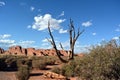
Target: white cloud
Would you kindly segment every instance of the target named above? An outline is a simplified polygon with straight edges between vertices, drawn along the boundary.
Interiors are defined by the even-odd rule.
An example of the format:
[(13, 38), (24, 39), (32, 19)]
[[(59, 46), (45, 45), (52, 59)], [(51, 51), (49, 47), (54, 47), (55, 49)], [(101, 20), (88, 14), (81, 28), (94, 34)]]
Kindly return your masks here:
[(35, 7), (31, 6), (30, 9), (32, 11), (36, 10), (35, 9)]
[(4, 6), (5, 4), (5, 2), (0, 1), (0, 6)]
[[(48, 40), (47, 39), (43, 39), (42, 42), (48, 42)], [(49, 40), (51, 40), (50, 38)]]
[(95, 32), (91, 34), (94, 36), (97, 34)]
[(0, 42), (0, 47), (5, 48), (7, 48), (13, 45), (14, 43), (15, 45), (15, 40), (5, 39), (1, 39)]
[(0, 42), (0, 44), (11, 44), (15, 43), (15, 40), (3, 39), (1, 39)]
[[(88, 52), (88, 50), (90, 47), (90, 45), (82, 45), (77, 41), (75, 45), (75, 53)], [(48, 39), (45, 39), (41, 41), (43, 42), (41, 48), (47, 49), (52, 48), (52, 45), (46, 40)], [(70, 45), (69, 40), (65, 40), (67, 41), (61, 42), (61, 43), (65, 51), (66, 50), (70, 50)], [(60, 45), (58, 41), (55, 41), (56, 43), (57, 48), (60, 49), (61, 49)]]
[(82, 25), (82, 26), (87, 27), (91, 26), (92, 24), (92, 22), (90, 21), (85, 21), (87, 22), (83, 22)]
[(120, 38), (118, 37), (114, 37), (111, 39), (117, 40)]
[(42, 16), (42, 15), (35, 16), (34, 19), (35, 20), (33, 26), (32, 24), (32, 29), (40, 30), (38, 31), (44, 30), (48, 28), (48, 21), (50, 21), (50, 25), (51, 29), (58, 29), (62, 26), (59, 25), (65, 21), (65, 19), (60, 19), (58, 20), (54, 18), (53, 19), (51, 14), (46, 14)]
[(3, 39), (11, 37), (11, 35), (9, 34), (2, 34), (4, 35), (0, 35), (0, 38)]
[(59, 32), (60, 33), (67, 33), (67, 30), (60, 29)]
[[(90, 45), (81, 45), (79, 41), (76, 41), (76, 43), (74, 47), (76, 48), (74, 48), (75, 50), (74, 49), (75, 53), (88, 52), (88, 50), (90, 47)], [(70, 46), (69, 41), (68, 39), (67, 41), (63, 42), (62, 43), (63, 48), (66, 50), (70, 50)], [(61, 49), (60, 46), (59, 49)]]
[(25, 41), (21, 41), (18, 43), (23, 44), (31, 44), (35, 43), (35, 41), (31, 41), (27, 40)]
[[(43, 39), (42, 42), (44, 43), (41, 44), (41, 48), (47, 49), (52, 48), (52, 44), (51, 46), (50, 41), (49, 43), (47, 39)], [(50, 38), (50, 40), (51, 40), (51, 39)]]
[(62, 11), (62, 12), (59, 16), (59, 17), (64, 16), (64, 11)]
[(34, 45), (35, 41), (28, 40), (24, 41), (22, 40), (17, 43), (16, 44), (21, 46), (24, 47), (33, 47), (33, 43)]

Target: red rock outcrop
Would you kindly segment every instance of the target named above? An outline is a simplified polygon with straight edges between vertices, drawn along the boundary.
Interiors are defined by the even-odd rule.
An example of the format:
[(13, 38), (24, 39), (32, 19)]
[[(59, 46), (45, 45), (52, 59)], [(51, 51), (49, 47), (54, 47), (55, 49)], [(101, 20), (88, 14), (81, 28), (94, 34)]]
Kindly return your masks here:
[(0, 48), (0, 54), (4, 53), (4, 49)]
[[(6, 54), (12, 54), (21, 55), (25, 55), (34, 56), (32, 55), (41, 56), (56, 56), (56, 53), (54, 49), (37, 49), (37, 50), (34, 48), (23, 48), (20, 46), (13, 46), (9, 48), (5, 53)], [(67, 55), (66, 51), (62, 50), (60, 50), (61, 54), (61, 55), (66, 56), (67, 56)]]
[(14, 47), (15, 46), (11, 47), (6, 51), (6, 53), (11, 54), (22, 54), (22, 47), (20, 46), (16, 46)]

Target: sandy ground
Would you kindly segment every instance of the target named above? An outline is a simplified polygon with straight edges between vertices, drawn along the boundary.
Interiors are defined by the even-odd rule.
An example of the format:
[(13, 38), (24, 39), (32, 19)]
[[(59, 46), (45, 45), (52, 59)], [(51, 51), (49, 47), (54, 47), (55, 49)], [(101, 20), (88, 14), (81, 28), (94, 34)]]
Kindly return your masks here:
[(15, 74), (15, 72), (6, 72), (0, 71), (0, 80), (17, 80)]
[[(59, 65), (48, 65), (47, 68), (47, 70), (32, 70), (30, 76), (29, 80), (58, 80), (56, 79), (52, 79), (44, 77), (44, 75), (43, 75), (46, 71), (50, 71), (53, 67), (57, 66), (61, 66)], [(8, 72), (0, 71), (0, 80), (17, 80), (16, 76), (15, 75), (16, 72)], [(75, 78), (70, 78), (70, 80), (78, 80)]]

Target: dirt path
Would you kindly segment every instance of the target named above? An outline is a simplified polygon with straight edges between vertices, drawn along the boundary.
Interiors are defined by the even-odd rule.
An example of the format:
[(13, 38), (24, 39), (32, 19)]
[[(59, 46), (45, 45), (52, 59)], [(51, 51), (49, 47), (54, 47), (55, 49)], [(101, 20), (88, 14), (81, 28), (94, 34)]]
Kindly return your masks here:
[[(56, 67), (60, 67), (62, 65), (48, 65), (47, 68), (47, 70), (33, 70), (31, 73), (29, 80), (55, 80), (57, 79), (53, 79), (44, 77), (44, 75), (43, 74), (47, 72), (45, 71), (49, 71), (53, 68)], [(70, 78), (70, 80), (78, 80), (75, 78)]]
[[(45, 71), (49, 71), (54, 67), (60, 67), (60, 65), (48, 65), (46, 68), (48, 69), (44, 70), (32, 70), (30, 76), (29, 80), (55, 80), (57, 79), (53, 79), (44, 77), (44, 75), (43, 74), (47, 72)], [(0, 71), (0, 80), (17, 80), (15, 74), (17, 72), (5, 72), (7, 71), (3, 72), (5, 71)], [(78, 80), (76, 78), (72, 78), (69, 80)]]
[(15, 74), (15, 72), (0, 72), (0, 80), (17, 80)]
[(46, 69), (47, 68), (46, 70), (33, 70), (31, 73), (29, 80), (55, 80), (57, 79), (53, 79), (45, 78), (43, 74), (47, 71), (49, 71), (54, 67), (60, 66), (58, 65), (47, 65)]

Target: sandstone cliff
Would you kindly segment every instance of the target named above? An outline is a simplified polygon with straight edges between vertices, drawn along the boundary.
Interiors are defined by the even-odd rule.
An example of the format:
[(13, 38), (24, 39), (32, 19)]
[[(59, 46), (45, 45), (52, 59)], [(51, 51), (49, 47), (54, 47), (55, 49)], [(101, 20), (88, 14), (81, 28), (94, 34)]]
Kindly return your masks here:
[[(42, 49), (28, 48), (23, 48), (20, 46), (14, 46), (10, 47), (10, 48), (4, 52), (4, 50), (2, 50), (0, 47), (0, 53), (1, 53), (5, 52), (3, 53), (6, 54), (10, 54), (21, 55), (25, 55), (34, 56), (32, 55), (41, 56), (56, 56), (56, 53), (54, 49)], [(60, 49), (61, 55), (66, 56), (67, 56), (67, 55), (66, 51), (62, 50), (61, 51)]]

